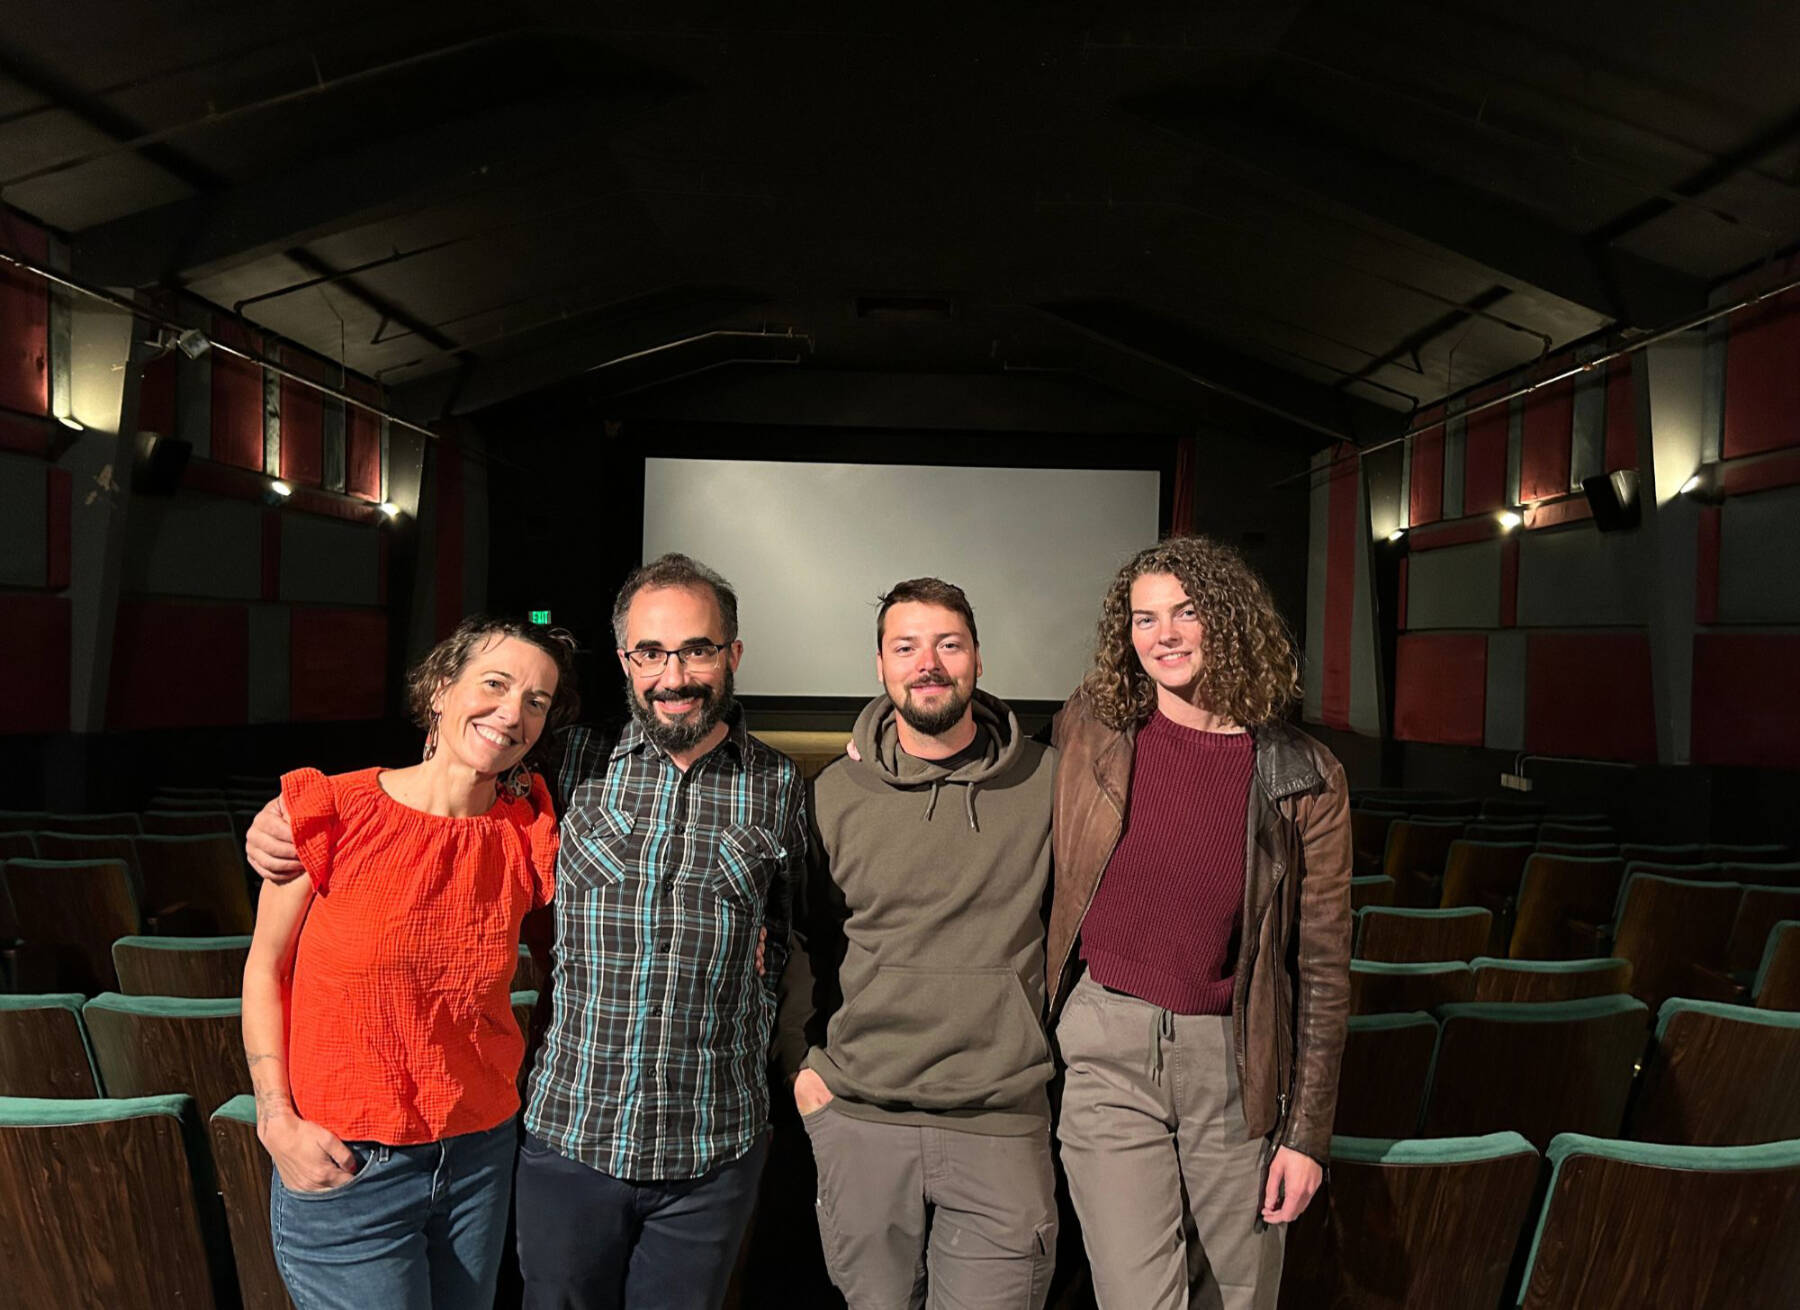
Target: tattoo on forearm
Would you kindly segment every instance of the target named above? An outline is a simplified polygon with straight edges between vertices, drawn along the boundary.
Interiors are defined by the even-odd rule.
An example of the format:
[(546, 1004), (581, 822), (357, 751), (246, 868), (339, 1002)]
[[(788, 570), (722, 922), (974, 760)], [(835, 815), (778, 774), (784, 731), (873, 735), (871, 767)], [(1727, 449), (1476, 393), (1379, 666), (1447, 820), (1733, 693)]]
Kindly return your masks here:
[(248, 1069), (253, 1071), (260, 1062), (267, 1060), (279, 1060), (280, 1056), (273, 1053), (267, 1053), (251, 1052), (246, 1049), (246, 1064)]

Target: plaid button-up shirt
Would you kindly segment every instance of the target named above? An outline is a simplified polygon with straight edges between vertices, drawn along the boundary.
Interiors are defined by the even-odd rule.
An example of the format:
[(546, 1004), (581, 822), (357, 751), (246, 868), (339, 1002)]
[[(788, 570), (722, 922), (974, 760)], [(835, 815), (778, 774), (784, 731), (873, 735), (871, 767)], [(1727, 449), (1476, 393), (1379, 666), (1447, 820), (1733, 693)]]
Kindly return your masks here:
[[(740, 710), (723, 743), (684, 773), (631, 722), (610, 751), (588, 728), (570, 729), (556, 775), (562, 825), (554, 907), (556, 916), (551, 1015), (531, 1081), (525, 1126), (559, 1153), (618, 1178), (649, 1181), (697, 1177), (746, 1153), (768, 1126), (767, 1058), (778, 985), (787, 957), (793, 898), (807, 846), (803, 782), (794, 762), (748, 735)], [(759, 929), (768, 927), (763, 975), (754, 968)]]

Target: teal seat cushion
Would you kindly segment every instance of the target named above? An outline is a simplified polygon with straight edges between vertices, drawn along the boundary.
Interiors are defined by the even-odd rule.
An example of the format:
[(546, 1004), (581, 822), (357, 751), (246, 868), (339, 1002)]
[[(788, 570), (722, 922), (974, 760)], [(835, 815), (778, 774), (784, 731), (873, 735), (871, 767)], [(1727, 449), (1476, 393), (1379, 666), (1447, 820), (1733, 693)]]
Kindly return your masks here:
[(256, 1123), (255, 1098), (252, 1094), (241, 1094), (227, 1101), (212, 1113), (211, 1119), (229, 1119), (253, 1125)]
[(1569, 974), (1610, 969), (1628, 962), (1619, 957), (1606, 957), (1563, 960), (1536, 960), (1478, 956), (1469, 963), (1472, 970), (1491, 969), (1524, 972)]
[(1553, 1002), (1452, 1002), (1438, 1007), (1437, 1016), (1445, 1023), (1458, 1018), (1520, 1023), (1582, 1021), (1630, 1012), (1642, 1013), (1648, 1023), (1648, 1007), (1640, 1000), (1628, 995), (1615, 994)]
[(1347, 1031), (1379, 1031), (1418, 1027), (1430, 1027), (1436, 1030), (1438, 1023), (1431, 1014), (1423, 1011), (1414, 1011), (1350, 1016), (1347, 1025)]
[(201, 998), (142, 996), (129, 996), (108, 992), (99, 995), (87, 1002), (83, 1013), (98, 1010), (144, 1016), (167, 1017), (219, 1017), (240, 1015), (242, 1001), (238, 998)]
[(1770, 1010), (1697, 999), (1676, 997), (1664, 1002), (1657, 1016), (1655, 1035), (1660, 1041), (1673, 1018), (1684, 1013), (1696, 1013), (1730, 1021), (1780, 1028), (1800, 1028), (1800, 1012)]
[(0, 1127), (47, 1127), (111, 1122), (151, 1116), (164, 1115), (186, 1122), (194, 1118), (194, 1101), (188, 1095), (175, 1094), (132, 1098), (57, 1099), (0, 1097)]
[(231, 950), (248, 948), (252, 939), (250, 935), (238, 935), (188, 937), (174, 936), (132, 935), (117, 939), (114, 944), (115, 951), (121, 946), (139, 949), (176, 951)]
[(1354, 959), (1350, 962), (1352, 972), (1376, 975), (1429, 975), (1470, 971), (1470, 965), (1461, 961), (1444, 961), (1399, 963)]
[(79, 993), (22, 994), (0, 993), (0, 1010), (11, 1010), (15, 1011), (50, 1008), (59, 1008), (72, 1011), (79, 1016), (86, 997)]
[(1424, 1165), (1477, 1162), (1526, 1155), (1536, 1156), (1537, 1152), (1527, 1139), (1515, 1132), (1505, 1131), (1477, 1136), (1389, 1140), (1334, 1135), (1330, 1144), (1333, 1164), (1346, 1161), (1377, 1164)]
[(1768, 972), (1775, 958), (1779, 941), (1787, 933), (1800, 931), (1800, 920), (1784, 920), (1776, 923), (1771, 930), (1751, 988), (1751, 997), (1757, 997), (1761, 995)]

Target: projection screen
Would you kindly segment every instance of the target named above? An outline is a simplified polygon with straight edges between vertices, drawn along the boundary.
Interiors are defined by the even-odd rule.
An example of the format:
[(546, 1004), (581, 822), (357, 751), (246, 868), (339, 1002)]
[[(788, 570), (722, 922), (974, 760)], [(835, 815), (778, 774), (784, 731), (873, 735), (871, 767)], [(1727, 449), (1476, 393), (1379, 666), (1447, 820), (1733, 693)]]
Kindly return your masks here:
[(1155, 470), (1015, 468), (650, 458), (645, 461), (644, 559), (679, 550), (719, 570), (738, 591), (744, 656), (737, 677), (738, 694), (778, 697), (869, 696), (880, 690), (874, 668), (875, 597), (903, 578), (934, 575), (963, 586), (977, 615), (985, 689), (1009, 700), (1062, 700), (1084, 676), (1103, 591), (1122, 561), (1158, 537), (1159, 475)]

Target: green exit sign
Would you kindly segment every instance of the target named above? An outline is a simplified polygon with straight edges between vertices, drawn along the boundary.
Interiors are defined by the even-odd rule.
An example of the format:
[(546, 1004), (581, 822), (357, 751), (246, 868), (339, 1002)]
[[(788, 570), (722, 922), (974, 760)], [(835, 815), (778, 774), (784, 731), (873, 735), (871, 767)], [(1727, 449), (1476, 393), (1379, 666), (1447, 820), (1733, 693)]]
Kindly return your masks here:
[(530, 622), (539, 625), (549, 625), (551, 622), (551, 610), (536, 610), (530, 611)]

